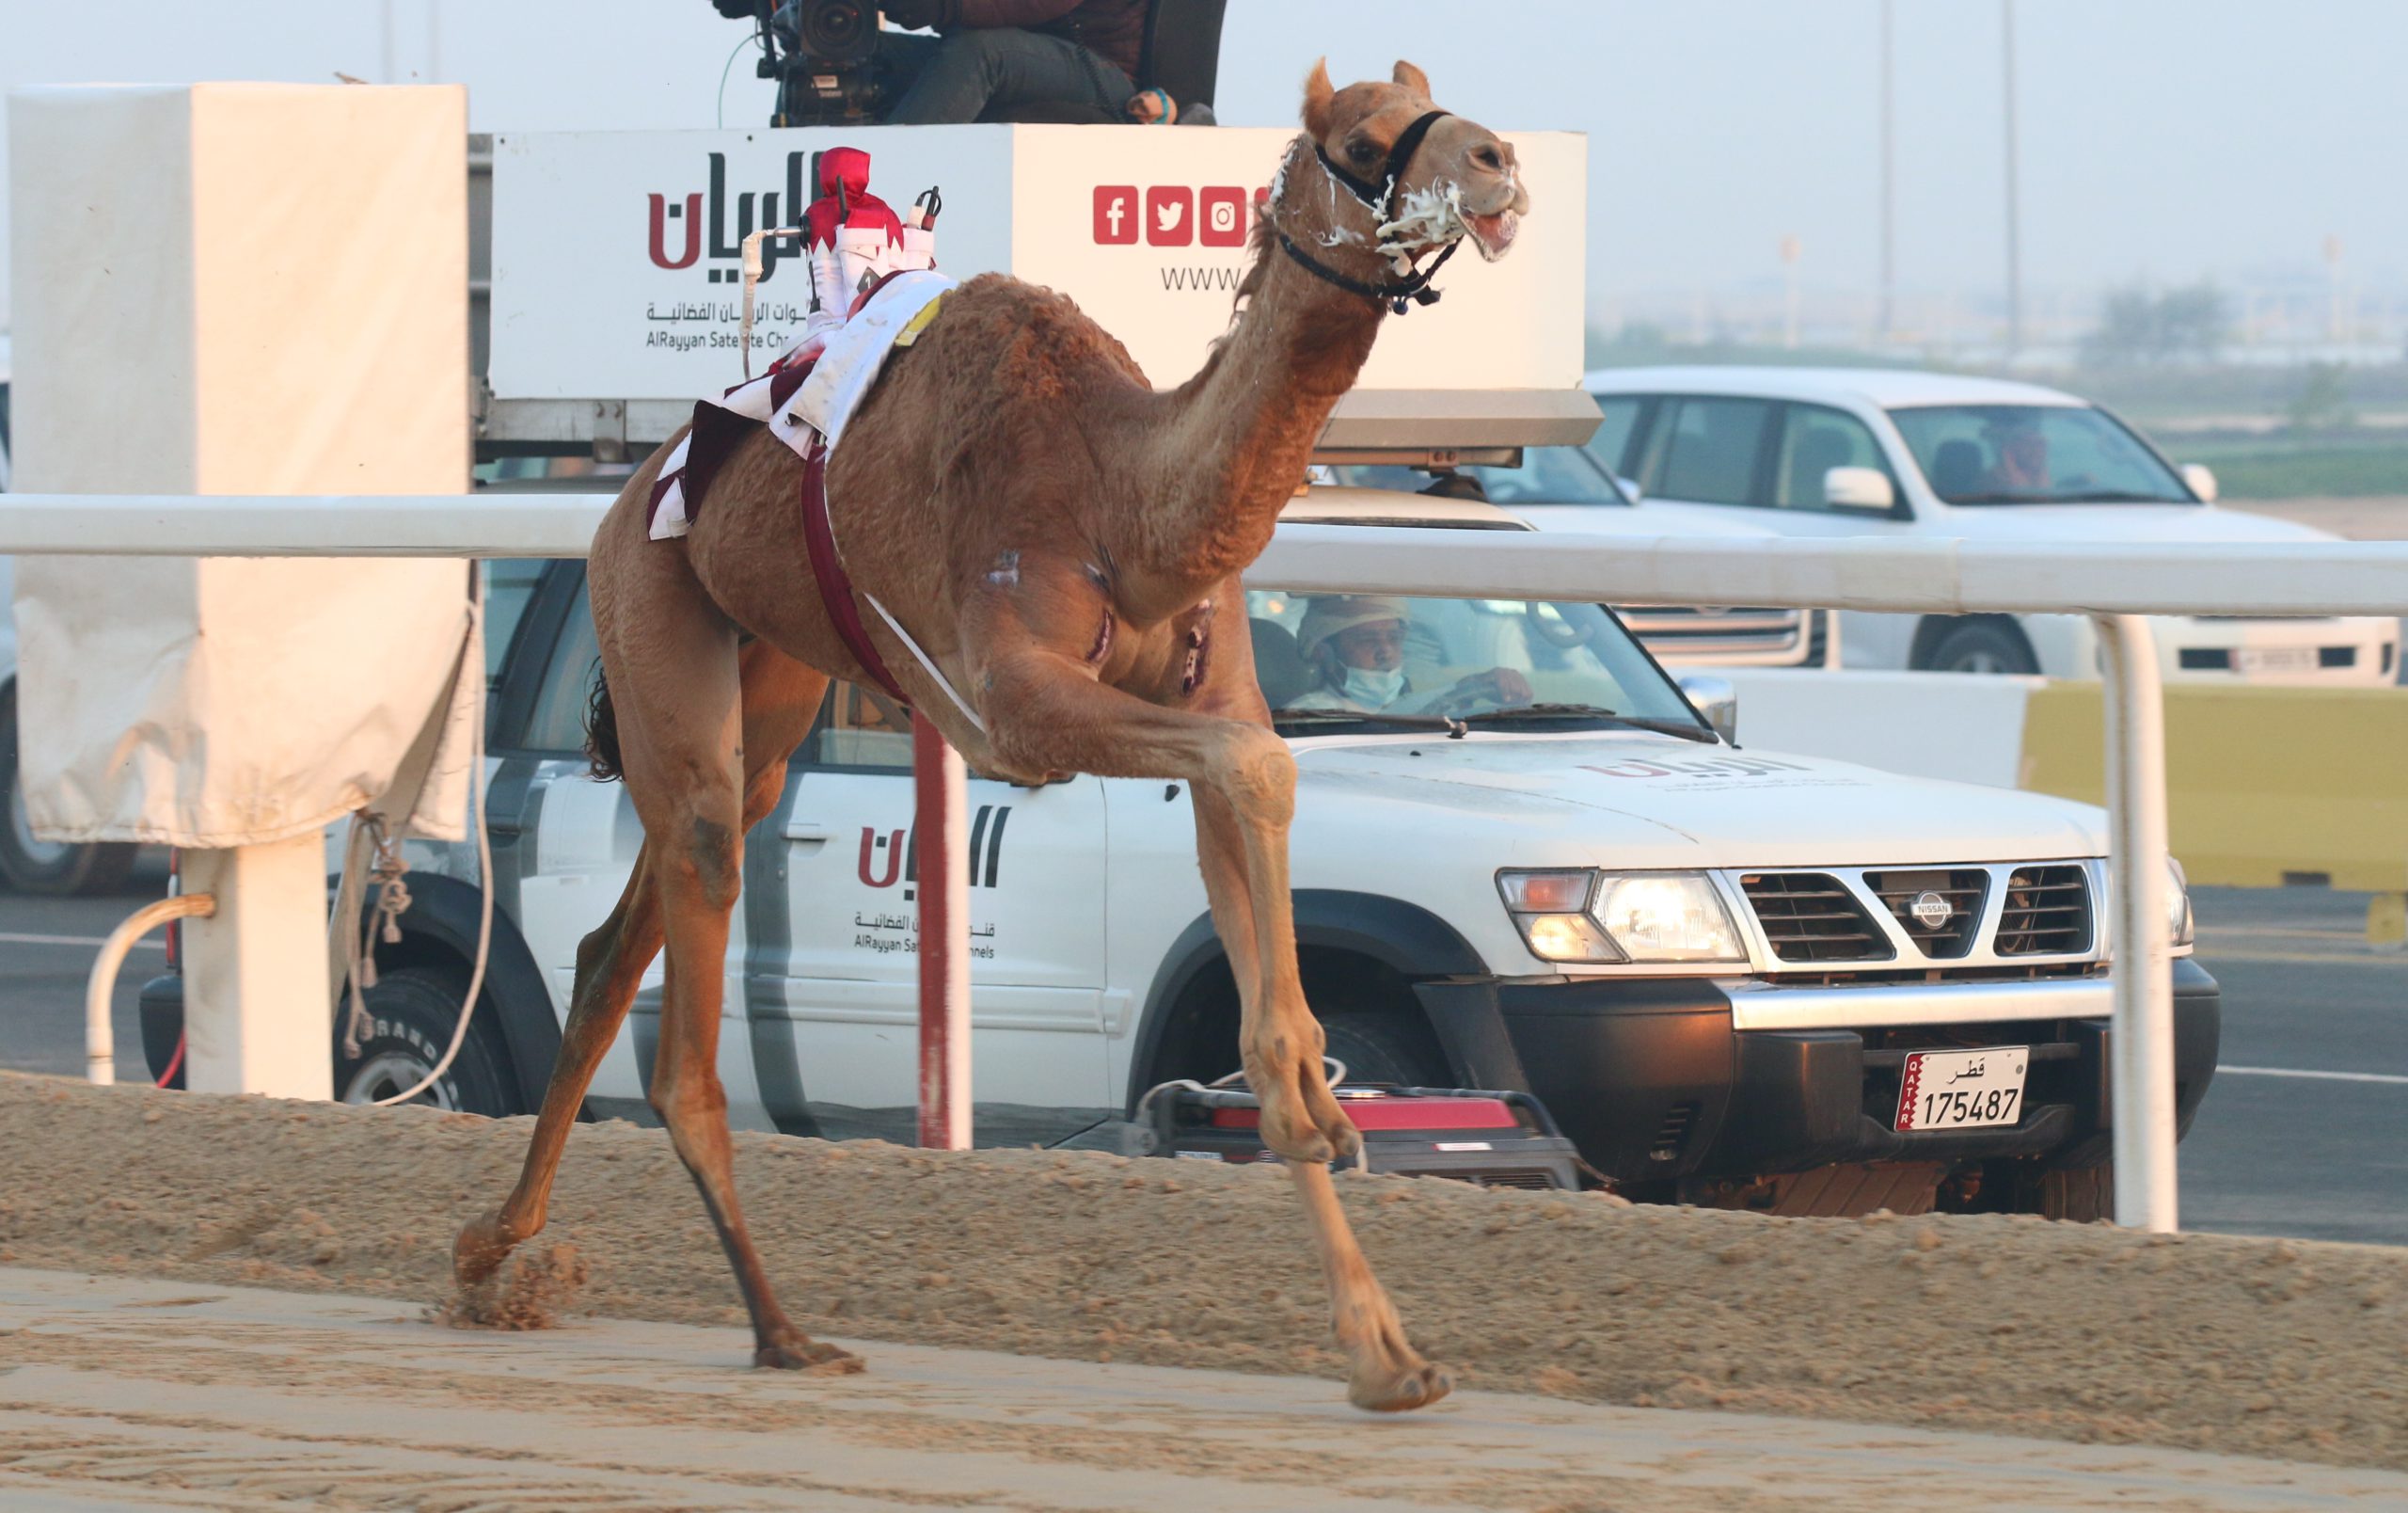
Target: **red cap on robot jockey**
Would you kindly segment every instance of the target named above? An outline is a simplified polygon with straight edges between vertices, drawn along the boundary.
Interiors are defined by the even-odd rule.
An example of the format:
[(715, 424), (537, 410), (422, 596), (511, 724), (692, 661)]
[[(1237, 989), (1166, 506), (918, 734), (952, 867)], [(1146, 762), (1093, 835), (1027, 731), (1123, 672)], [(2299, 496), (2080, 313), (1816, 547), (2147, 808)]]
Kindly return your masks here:
[(818, 166), (819, 198), (811, 203), (805, 213), (812, 247), (833, 247), (838, 228), (882, 231), (889, 244), (899, 245), (904, 241), (902, 222), (883, 200), (868, 193), (870, 154), (857, 148), (840, 147), (822, 152)]

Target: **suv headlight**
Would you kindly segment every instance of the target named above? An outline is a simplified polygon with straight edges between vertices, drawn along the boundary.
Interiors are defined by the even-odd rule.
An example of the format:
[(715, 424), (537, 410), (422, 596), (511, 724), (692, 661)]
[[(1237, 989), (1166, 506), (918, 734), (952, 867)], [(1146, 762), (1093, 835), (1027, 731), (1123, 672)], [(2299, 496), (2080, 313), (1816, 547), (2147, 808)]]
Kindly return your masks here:
[(1499, 872), (1499, 893), (1533, 953), (1545, 961), (1579, 963), (1744, 963), (1747, 955), (1721, 897), (1704, 874), (1658, 872), (1621, 873), (1566, 870)]
[(2171, 946), (2178, 948), (2194, 945), (2195, 930), (2194, 915), (2188, 892), (2186, 873), (2178, 861), (2169, 855), (2168, 862), (2171, 874), (2167, 897), (2168, 923), (2168, 938)]

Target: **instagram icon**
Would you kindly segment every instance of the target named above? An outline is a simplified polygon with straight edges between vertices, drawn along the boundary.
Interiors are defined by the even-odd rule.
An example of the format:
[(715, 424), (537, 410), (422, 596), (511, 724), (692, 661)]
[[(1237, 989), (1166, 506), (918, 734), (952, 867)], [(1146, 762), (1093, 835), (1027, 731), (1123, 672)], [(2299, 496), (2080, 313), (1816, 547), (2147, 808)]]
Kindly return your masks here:
[(1200, 189), (1197, 201), (1198, 241), (1206, 247), (1235, 247), (1244, 244), (1247, 232), (1246, 194), (1241, 187), (1216, 186)]

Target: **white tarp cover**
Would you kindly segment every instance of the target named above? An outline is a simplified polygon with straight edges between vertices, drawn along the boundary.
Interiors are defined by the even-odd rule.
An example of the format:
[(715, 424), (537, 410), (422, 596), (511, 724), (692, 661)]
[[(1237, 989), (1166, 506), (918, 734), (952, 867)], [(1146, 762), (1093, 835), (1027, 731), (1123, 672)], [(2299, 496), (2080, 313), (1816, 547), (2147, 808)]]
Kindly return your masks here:
[[(459, 493), (469, 469), (465, 92), (457, 88), (214, 85), (24, 89), (9, 96), (17, 488), (40, 492), (246, 494)], [(464, 561), (25, 558), (18, 563), (19, 732), (29, 818), (44, 838), (223, 847), (271, 842), (313, 831), (393, 790), (399, 804), (417, 768), (432, 766), (407, 817), (420, 835), (459, 839), (484, 676)]]

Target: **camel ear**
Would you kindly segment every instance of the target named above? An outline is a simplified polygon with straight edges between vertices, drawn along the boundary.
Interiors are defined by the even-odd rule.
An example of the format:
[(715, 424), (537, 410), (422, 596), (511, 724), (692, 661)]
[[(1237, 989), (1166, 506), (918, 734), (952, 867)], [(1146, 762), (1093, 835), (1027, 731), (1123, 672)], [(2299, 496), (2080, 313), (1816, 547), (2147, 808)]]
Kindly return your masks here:
[(1319, 60), (1306, 81), (1302, 115), (1302, 120), (1307, 134), (1317, 140), (1324, 138), (1331, 125), (1334, 91), (1327, 71), (1325, 58)]
[(1399, 60), (1395, 66), (1392, 76), (1393, 82), (1411, 90), (1423, 99), (1433, 99), (1428, 79), (1423, 71), (1410, 61)]

